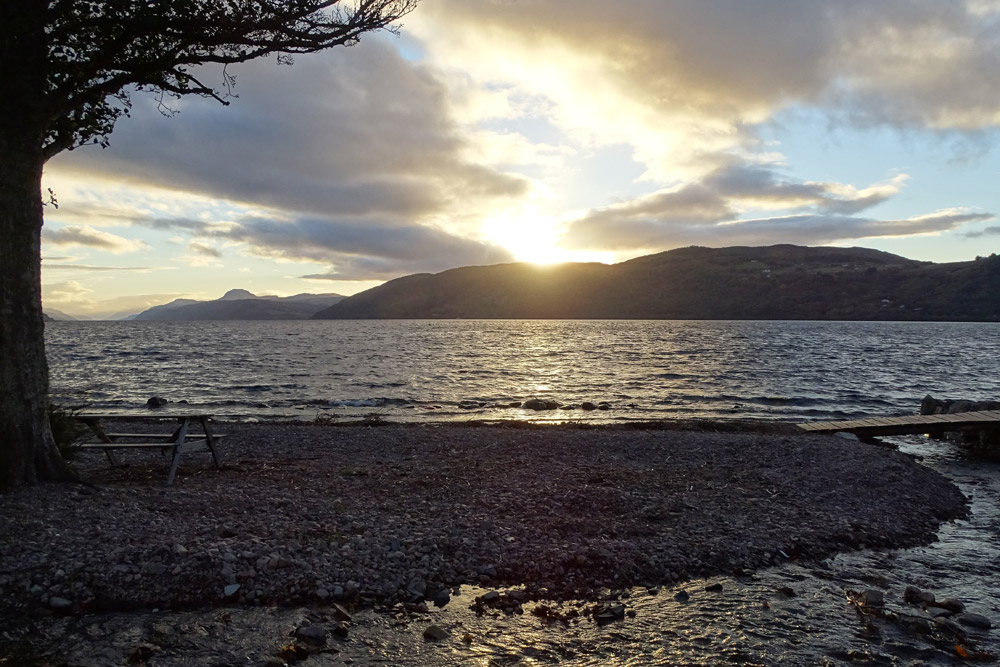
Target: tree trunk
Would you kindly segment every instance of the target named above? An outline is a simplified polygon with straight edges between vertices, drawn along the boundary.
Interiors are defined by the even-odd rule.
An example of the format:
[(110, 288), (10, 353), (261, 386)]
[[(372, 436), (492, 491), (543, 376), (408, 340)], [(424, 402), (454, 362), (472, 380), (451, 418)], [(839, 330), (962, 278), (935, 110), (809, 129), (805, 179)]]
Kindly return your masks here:
[(48, 370), (44, 347), (44, 327), (41, 302), (40, 276), (41, 272), (40, 237), (43, 217), (41, 195), (42, 161), (39, 148), (36, 155), (25, 155), (12, 146), (0, 130), (0, 361), (0, 487), (18, 486), (48, 480), (69, 479), (70, 474), (55, 445), (48, 420)]
[(41, 271), (40, 238), (42, 223), (41, 176), (44, 162), (42, 148), (47, 126), (44, 108), (46, 47), (44, 28), (47, 3), (35, 1), (4, 2), (0, 3), (0, 173), (0, 488), (73, 478), (54, 443), (48, 417), (48, 371), (44, 348), (40, 277)]

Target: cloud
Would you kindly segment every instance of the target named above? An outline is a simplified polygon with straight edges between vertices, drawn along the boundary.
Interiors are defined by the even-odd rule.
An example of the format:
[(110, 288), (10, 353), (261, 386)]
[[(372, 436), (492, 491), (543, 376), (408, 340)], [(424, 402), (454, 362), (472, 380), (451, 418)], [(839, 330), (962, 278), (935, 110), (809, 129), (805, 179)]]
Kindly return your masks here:
[(980, 238), (986, 236), (1000, 236), (1000, 226), (991, 226), (980, 230), (967, 232), (963, 235), (968, 238)]
[(192, 241), (187, 244), (187, 249), (194, 254), (206, 257), (215, 258), (221, 258), (222, 254), (219, 250), (212, 246), (197, 242)]
[[(502, 91), (506, 100), (537, 95), (550, 103), (542, 112), (572, 139), (585, 145), (630, 145), (635, 159), (647, 167), (647, 178), (664, 183), (696, 177), (725, 163), (732, 152), (755, 153), (761, 150), (756, 128), (789, 108), (812, 108), (828, 116), (835, 124), (944, 132), (976, 132), (1000, 128), (1000, 49), (1000, 22), (991, 6), (982, 1), (898, 0), (826, 3), (795, 0), (622, 0), (611, 7), (602, 0), (499, 2), (492, 0), (428, 0), (408, 23), (441, 68), (460, 62), (460, 71), (491, 91)], [(468, 106), (484, 115), (512, 113), (511, 104)], [(454, 89), (468, 99), (466, 80), (456, 74)], [(531, 110), (512, 109), (529, 118)]]
[(953, 209), (897, 220), (882, 220), (829, 213), (813, 213), (749, 219), (737, 219), (700, 222), (681, 217), (655, 219), (638, 215), (615, 215), (615, 210), (604, 210), (574, 223), (563, 242), (566, 246), (574, 248), (605, 247), (610, 244), (621, 250), (638, 250), (652, 248), (668, 248), (692, 245), (722, 246), (735, 245), (766, 245), (779, 242), (809, 245), (821, 245), (840, 241), (870, 238), (899, 237), (942, 232), (956, 229), (965, 224), (994, 219), (993, 214)]
[[(860, 189), (844, 184), (824, 182), (801, 182), (779, 175), (772, 166), (746, 163), (733, 160), (731, 164), (711, 172), (702, 180), (591, 211), (569, 223), (561, 244), (566, 248), (595, 250), (610, 248), (624, 253), (699, 243), (725, 238), (742, 243), (807, 242), (823, 243), (850, 236), (831, 236), (830, 225), (841, 235), (853, 230), (859, 237), (923, 233), (925, 222), (894, 226), (872, 219), (850, 217), (884, 202), (898, 193), (907, 179), (905, 175), (897, 175), (885, 182)], [(747, 220), (740, 219), (746, 211), (786, 211), (786, 215)], [(962, 213), (960, 222), (992, 218), (988, 213)], [(874, 229), (911, 229), (907, 232), (876, 233)], [(946, 226), (949, 219), (936, 215), (926, 217)]]
[[(432, 69), (403, 59), (390, 43), (374, 38), (358, 46), (318, 55), (297, 57), (291, 69), (264, 60), (229, 69), (238, 74), (237, 98), (228, 109), (199, 98), (176, 101), (180, 115), (166, 120), (155, 110), (155, 102), (138, 95), (132, 117), (121, 121), (107, 151), (81, 150), (54, 159), (54, 173), (76, 177), (84, 172), (142, 187), (151, 186), (224, 199), (245, 212), (234, 217), (174, 214), (168, 210), (111, 210), (92, 203), (75, 214), (95, 218), (113, 213), (113, 219), (159, 231), (172, 231), (191, 236), (187, 261), (205, 263), (208, 239), (245, 242), (247, 251), (262, 256), (329, 262), (334, 275), (387, 276), (395, 265), (398, 271), (450, 268), (468, 260), (495, 257), (509, 260), (509, 254), (475, 240), (482, 215), (524, 195), (530, 188), (529, 179), (489, 166), (492, 161), (548, 163), (561, 148), (531, 145), (514, 135), (487, 135), (482, 143), (472, 142), (452, 117), (446, 90)], [(263, 222), (247, 218), (250, 208)]]
[(58, 169), (91, 170), (121, 178), (285, 210), (343, 216), (417, 218), (439, 214), (462, 203), (467, 206), (521, 194), (526, 187), (525, 180), (463, 160), (464, 141), (456, 125), (450, 121), (444, 89), (428, 70), (403, 59), (391, 45), (375, 38), (359, 46), (324, 54), (297, 57), (294, 67), (279, 67), (272, 61), (255, 61), (229, 70), (238, 74), (237, 99), (226, 109), (209, 100), (185, 99), (175, 103), (181, 114), (165, 120), (148, 97), (137, 96), (133, 117), (120, 122), (108, 151), (82, 150), (58, 158)]
[[(234, 67), (237, 98), (229, 108), (195, 97), (172, 102), (181, 114), (165, 120), (150, 97), (137, 95), (132, 117), (122, 120), (107, 151), (88, 148), (59, 156), (49, 165), (52, 176), (103, 179), (157, 192), (154, 206), (128, 199), (70, 202), (50, 216), (74, 226), (133, 225), (173, 234), (189, 249), (182, 261), (198, 265), (243, 254), (330, 265), (322, 278), (364, 280), (512, 259), (509, 252), (482, 240), (492, 219), (508, 211), (537, 209), (529, 221), (566, 225), (565, 248), (634, 253), (693, 243), (810, 241), (936, 232), (992, 216), (982, 212), (941, 212), (882, 221), (874, 210), (900, 193), (908, 177), (901, 174), (867, 186), (785, 175), (780, 146), (762, 141), (764, 125), (773, 129), (788, 110), (826, 118), (832, 126), (873, 127), (987, 143), (1000, 124), (1000, 19), (994, 0), (885, 0), (877, 3), (786, 0), (601, 0), (425, 0), (408, 20), (405, 58), (392, 40), (375, 37), (354, 48), (300, 57), (291, 69), (263, 60)], [(203, 78), (221, 80), (219, 69), (204, 68)], [(594, 164), (614, 152), (613, 165)], [(616, 183), (590, 182), (595, 173)], [(177, 205), (189, 195), (198, 205)]]
[(66, 281), (54, 283), (46, 284), (42, 286), (43, 297), (46, 302), (60, 303), (67, 302), (72, 302), (88, 294), (93, 293), (90, 289), (85, 287), (80, 283), (76, 281)]
[(58, 270), (71, 270), (101, 272), (116, 271), (132, 271), (145, 272), (153, 270), (153, 267), (143, 267), (101, 266), (74, 264), (65, 264), (44, 262), (43, 267), (43, 271)]
[(42, 230), (42, 238), (46, 244), (54, 246), (85, 246), (107, 251), (117, 254), (132, 252), (148, 248), (147, 244), (141, 241), (128, 239), (84, 225), (70, 225), (55, 229), (47, 227)]
[(309, 275), (310, 278), (326, 278), (334, 280), (383, 280), (414, 272), (437, 271), (468, 264), (491, 264), (514, 260), (509, 252), (497, 246), (460, 237), (439, 229), (417, 225), (389, 228), (383, 225), (367, 225), (349, 221), (314, 218), (306, 218), (289, 222), (265, 219), (243, 221), (224, 234), (225, 238), (247, 244), (251, 252), (265, 256), (329, 263), (334, 267), (328, 273)]

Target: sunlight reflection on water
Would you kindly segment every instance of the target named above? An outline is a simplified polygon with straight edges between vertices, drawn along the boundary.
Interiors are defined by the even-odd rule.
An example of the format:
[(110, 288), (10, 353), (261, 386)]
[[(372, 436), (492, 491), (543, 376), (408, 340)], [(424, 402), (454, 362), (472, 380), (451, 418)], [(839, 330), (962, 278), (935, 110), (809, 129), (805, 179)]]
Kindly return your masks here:
[[(728, 322), (656, 321), (459, 321), (191, 322), (53, 322), (46, 325), (53, 394), (62, 401), (90, 404), (91, 409), (139, 409), (154, 394), (226, 417), (272, 416), (312, 419), (319, 415), (350, 417), (376, 411), (384, 418), (396, 420), (489, 419), (603, 420), (708, 417), (743, 417), (777, 419), (836, 419), (875, 414), (912, 413), (926, 392), (950, 398), (994, 398), (996, 361), (1000, 356), (1000, 324), (952, 323)], [(536, 412), (507, 406), (535, 397), (570, 404), (610, 401), (612, 411), (586, 413), (578, 409)]]

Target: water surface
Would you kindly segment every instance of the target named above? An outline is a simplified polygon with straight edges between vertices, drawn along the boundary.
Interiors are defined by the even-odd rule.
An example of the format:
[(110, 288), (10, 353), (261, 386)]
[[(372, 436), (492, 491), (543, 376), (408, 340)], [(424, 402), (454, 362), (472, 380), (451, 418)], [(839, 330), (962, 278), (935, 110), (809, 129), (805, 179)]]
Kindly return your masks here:
[[(648, 419), (702, 417), (741, 417), (796, 420), (913, 413), (926, 393), (948, 398), (996, 398), (1000, 323), (920, 323), (697, 321), (387, 321), (221, 322), (50, 322), (46, 334), (53, 395), (63, 401), (116, 411), (142, 408), (153, 394), (225, 417), (355, 417), (373, 412), (392, 420), (491, 419)], [(612, 410), (586, 413), (579, 409), (538, 412), (508, 407), (510, 403), (537, 397), (571, 405), (608, 401)]]

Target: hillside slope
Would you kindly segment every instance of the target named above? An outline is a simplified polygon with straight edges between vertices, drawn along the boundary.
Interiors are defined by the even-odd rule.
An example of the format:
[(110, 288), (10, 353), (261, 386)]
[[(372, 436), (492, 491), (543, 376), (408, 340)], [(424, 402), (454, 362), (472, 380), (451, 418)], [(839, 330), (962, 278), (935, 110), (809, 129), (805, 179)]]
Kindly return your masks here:
[(188, 299), (179, 299), (169, 303), (153, 307), (135, 316), (134, 320), (173, 321), (228, 320), (291, 320), (308, 319), (319, 311), (336, 303), (344, 297), (334, 294), (301, 294), (289, 297), (257, 296), (245, 290), (236, 289), (228, 291), (222, 298), (209, 301), (195, 301)]
[(1000, 257), (979, 258), (975, 261), (944, 264), (921, 262), (870, 249), (782, 245), (766, 247), (684, 248), (634, 259), (617, 265), (569, 264), (550, 266), (515, 264), (458, 268), (436, 274), (419, 274), (403, 277), (345, 299), (315, 315), (316, 319), (531, 318), (572, 319), (759, 319), (1000, 321)]

